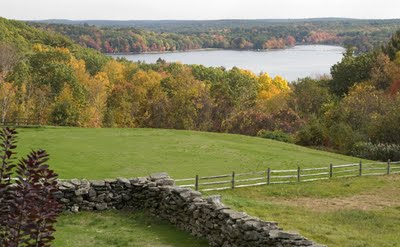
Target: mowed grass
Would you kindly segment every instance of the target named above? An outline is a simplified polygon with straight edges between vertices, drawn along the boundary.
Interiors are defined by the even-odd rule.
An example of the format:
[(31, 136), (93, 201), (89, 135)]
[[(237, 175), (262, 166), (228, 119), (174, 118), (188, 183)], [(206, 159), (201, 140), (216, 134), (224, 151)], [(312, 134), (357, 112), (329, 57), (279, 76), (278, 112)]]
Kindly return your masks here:
[(400, 175), (393, 175), (389, 176), (334, 179), (330, 181), (326, 181), (284, 185), (274, 185), (240, 189), (220, 192), (224, 203), (240, 211), (245, 211), (251, 215), (256, 216), (268, 221), (275, 221), (286, 230), (294, 230), (315, 241), (333, 247), (361, 247), (370, 246), (389, 247), (400, 246)]
[(155, 172), (167, 172), (175, 178), (193, 177), (197, 174), (204, 176), (223, 174), (233, 171), (237, 172), (258, 171), (265, 170), (269, 167), (273, 169), (280, 169), (293, 168), (299, 165), (303, 167), (312, 167), (327, 166), (331, 163), (338, 164), (357, 162), (356, 158), (315, 150), (295, 145), (260, 138), (237, 135), (177, 130), (147, 129), (96, 129), (48, 127), (44, 128), (19, 128), (19, 140), (18, 153), (22, 155), (33, 149), (41, 148), (47, 150), (51, 156), (50, 163), (51, 167), (59, 173), (61, 178), (77, 178), (99, 179), (104, 178), (145, 176)]
[[(286, 230), (294, 230), (319, 243), (334, 247), (359, 247), (374, 246), (391, 247), (400, 246), (400, 174), (389, 176), (352, 178), (344, 179), (335, 179), (328, 181), (283, 185), (272, 185), (223, 191), (219, 191), (225, 204), (235, 209), (268, 221), (276, 221)], [(187, 246), (207, 246), (207, 242), (203, 239), (199, 239), (177, 230), (167, 223), (144, 212), (118, 211), (109, 211), (105, 212), (83, 212), (76, 214), (64, 214), (58, 219), (55, 246), (172, 246), (180, 247)], [(215, 193), (207, 192), (205, 196)]]
[[(31, 149), (44, 148), (51, 154), (50, 165), (64, 178), (86, 178), (93, 179), (143, 176), (155, 172), (165, 171), (176, 178), (223, 174), (233, 171), (240, 172), (264, 170), (269, 167), (273, 169), (284, 169), (300, 167), (327, 167), (329, 163), (340, 164), (358, 162), (356, 158), (310, 149), (294, 145), (259, 138), (236, 135), (173, 130), (145, 129), (89, 129), (48, 127), (19, 129), (20, 135), (18, 152), (23, 155)], [(367, 177), (285, 185), (272, 185), (217, 192), (222, 195), (224, 203), (236, 209), (270, 221), (276, 221), (286, 230), (294, 230), (320, 243), (338, 247), (385, 246), (400, 246), (400, 175), (377, 177)], [(124, 212), (110, 211), (101, 213), (89, 212), (74, 214), (64, 214), (57, 225), (56, 246), (206, 246), (205, 240), (193, 238), (188, 234), (178, 231), (170, 225), (143, 212)]]
[(151, 215), (145, 212), (135, 212), (122, 210), (124, 211), (86, 212), (80, 212), (76, 214), (65, 213), (59, 217), (56, 227), (55, 242), (54, 247), (98, 247), (102, 246), (113, 247), (173, 247), (185, 247), (189, 246), (198, 247), (204, 247), (208, 246), (207, 240), (196, 238), (171, 226), (170, 224)]

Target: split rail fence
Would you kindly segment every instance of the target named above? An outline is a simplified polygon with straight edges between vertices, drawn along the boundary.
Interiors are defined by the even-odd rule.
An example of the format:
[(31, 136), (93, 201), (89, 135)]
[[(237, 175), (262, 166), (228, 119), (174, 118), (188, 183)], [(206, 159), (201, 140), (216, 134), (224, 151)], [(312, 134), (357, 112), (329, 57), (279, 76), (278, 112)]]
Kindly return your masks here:
[(358, 163), (339, 165), (335, 165), (331, 164), (327, 167), (307, 168), (298, 167), (297, 169), (279, 170), (268, 169), (264, 171), (255, 172), (239, 173), (231, 172), (233, 173), (211, 176), (201, 176), (197, 175), (193, 178), (175, 179), (178, 185), (182, 187), (189, 187), (199, 191), (208, 191), (223, 190), (264, 185), (279, 184), (284, 184), (315, 181), (322, 180), (326, 180), (334, 178), (338, 178), (364, 176), (375, 176), (395, 174), (400, 174), (400, 161), (396, 162), (391, 162), (389, 159), (387, 162), (365, 163), (360, 162)]
[(0, 121), (0, 126), (37, 126), (41, 125), (41, 123), (40, 119), (22, 118), (14, 118), (16, 119), (8, 120), (7, 120), (3, 122)]

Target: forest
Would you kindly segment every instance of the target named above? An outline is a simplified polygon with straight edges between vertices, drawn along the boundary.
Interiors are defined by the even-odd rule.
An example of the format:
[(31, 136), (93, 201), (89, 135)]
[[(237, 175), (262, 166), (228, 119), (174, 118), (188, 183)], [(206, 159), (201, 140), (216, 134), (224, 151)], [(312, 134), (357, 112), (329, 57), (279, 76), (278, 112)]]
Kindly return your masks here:
[(88, 127), (168, 128), (233, 133), (265, 137), (372, 159), (400, 159), (400, 81), (400, 31), (394, 32), (387, 42), (379, 48), (356, 55), (354, 48), (348, 48), (342, 60), (331, 68), (331, 75), (318, 78), (305, 78), (289, 83), (279, 76), (272, 78), (266, 73), (258, 75), (240, 68), (226, 69), (166, 62), (160, 59), (156, 64), (136, 63), (122, 59), (116, 60), (106, 56), (95, 50), (80, 46), (71, 39), (56, 32), (42, 30), (62, 28), (69, 32), (80, 31), (75, 34), (79, 38), (87, 30), (102, 33), (108, 32), (93, 26), (78, 27), (65, 25), (36, 28), (32, 24), (0, 18), (0, 123), (22, 118), (36, 120), (43, 125), (54, 125)]
[(35, 27), (63, 34), (82, 46), (92, 48), (104, 53), (132, 53), (178, 51), (201, 49), (207, 48), (248, 50), (281, 49), (299, 44), (320, 44), (339, 45), (345, 47), (356, 47), (356, 53), (366, 52), (389, 41), (391, 35), (400, 25), (400, 20), (363, 20), (326, 18), (328, 19), (280, 20), (230, 20), (208, 21), (83, 21), (73, 21), (53, 20), (29, 23)]

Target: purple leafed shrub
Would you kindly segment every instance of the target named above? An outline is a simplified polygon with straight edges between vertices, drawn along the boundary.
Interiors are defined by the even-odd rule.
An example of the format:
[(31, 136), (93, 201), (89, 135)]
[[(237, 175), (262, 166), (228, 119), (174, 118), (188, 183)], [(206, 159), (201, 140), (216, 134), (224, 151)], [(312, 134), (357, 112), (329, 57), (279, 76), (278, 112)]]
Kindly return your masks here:
[(13, 129), (7, 128), (3, 128), (0, 133), (0, 172), (0, 246), (8, 246), (12, 247), (23, 246), (49, 246), (54, 237), (52, 235), (55, 230), (53, 226), (62, 208), (53, 196), (53, 194), (57, 189), (57, 174), (52, 171), (46, 163), (49, 156), (44, 150), (33, 151), (15, 165), (14, 150), (16, 147), (16, 136), (17, 132)]

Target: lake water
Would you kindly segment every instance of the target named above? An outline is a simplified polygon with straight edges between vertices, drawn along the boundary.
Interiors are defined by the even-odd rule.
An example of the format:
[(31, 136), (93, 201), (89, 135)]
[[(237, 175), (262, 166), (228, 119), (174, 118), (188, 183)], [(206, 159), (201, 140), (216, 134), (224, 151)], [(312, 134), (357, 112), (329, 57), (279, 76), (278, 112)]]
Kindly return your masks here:
[(235, 66), (241, 68), (250, 70), (258, 75), (261, 72), (267, 72), (272, 76), (280, 75), (291, 81), (302, 77), (311, 76), (313, 77), (325, 74), (329, 74), (331, 66), (341, 60), (344, 48), (336, 46), (316, 45), (303, 45), (281, 50), (254, 51), (218, 50), (205, 50), (184, 52), (164, 53), (135, 54), (123, 55), (111, 55), (114, 57), (124, 57), (129, 60), (134, 61), (143, 61), (149, 63), (155, 63), (158, 58), (162, 58), (168, 62), (180, 62), (186, 64), (201, 64), (205, 66), (209, 66), (218, 67), (222, 66), (229, 69)]

